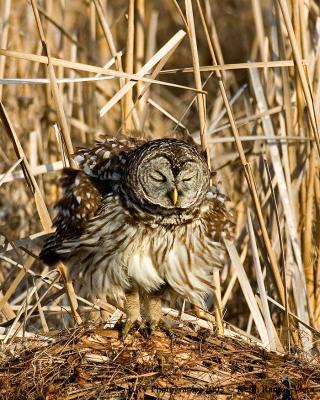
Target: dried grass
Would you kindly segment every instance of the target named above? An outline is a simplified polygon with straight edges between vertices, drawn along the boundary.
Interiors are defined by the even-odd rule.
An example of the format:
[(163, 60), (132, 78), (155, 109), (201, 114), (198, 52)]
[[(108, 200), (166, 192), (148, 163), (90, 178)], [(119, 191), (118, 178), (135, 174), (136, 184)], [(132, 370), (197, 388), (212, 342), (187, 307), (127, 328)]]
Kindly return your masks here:
[[(309, 398), (316, 398), (319, 387), (320, 265), (319, 111), (320, 97), (320, 7), (315, 1), (247, 0), (216, 2), (209, 0), (186, 1), (75, 0), (71, 2), (3, 0), (0, 6), (0, 97), (1, 101), (0, 160), (0, 340), (5, 345), (0, 356), (4, 363), (0, 370), (0, 398), (17, 398), (11, 387), (20, 388), (19, 398), (98, 398), (141, 398), (143, 390), (152, 399), (151, 385), (162, 388), (157, 398), (229, 398), (249, 398), (251, 389), (279, 390), (281, 398), (299, 398), (312, 388)], [(124, 346), (115, 337), (116, 331), (80, 325), (92, 313), (114, 322), (123, 314), (99, 299), (93, 303), (75, 294), (63, 266), (51, 272), (36, 259), (44, 236), (51, 229), (52, 207), (59, 195), (57, 183), (60, 169), (73, 162), (71, 154), (77, 145), (92, 145), (100, 131), (112, 136), (137, 130), (147, 137), (184, 136), (191, 134), (203, 147), (216, 174), (215, 181), (230, 198), (235, 220), (235, 241), (226, 243), (230, 256), (220, 274), (214, 274), (216, 290), (208, 304), (220, 336), (210, 335), (205, 341), (187, 325), (177, 328), (178, 339), (172, 344), (158, 332), (149, 342), (137, 334)], [(212, 324), (171, 309), (175, 321), (187, 319), (191, 324), (211, 330)], [(237, 394), (242, 383), (248, 391)], [(260, 398), (275, 398), (264, 392)], [(225, 391), (214, 394), (215, 387)], [(189, 385), (195, 385), (193, 389), (182, 390)]]
[(253, 399), (260, 398), (269, 399), (297, 398), (301, 396), (312, 396), (319, 390), (320, 368), (319, 358), (307, 359), (303, 354), (287, 355), (268, 352), (252, 343), (226, 336), (218, 336), (203, 329), (196, 333), (188, 326), (182, 325), (174, 329), (176, 336), (172, 341), (159, 331), (150, 339), (146, 339), (138, 332), (128, 337), (124, 343), (116, 338), (116, 331), (95, 326), (85, 326), (60, 332), (56, 335), (44, 336), (25, 339), (23, 343), (17, 340), (7, 347), (0, 357), (0, 395), (4, 395), (6, 399), (27, 398), (68, 399), (123, 399), (138, 398), (144, 395), (149, 399), (188, 399), (192, 398), (203, 399), (221, 398), (226, 396), (238, 399)]

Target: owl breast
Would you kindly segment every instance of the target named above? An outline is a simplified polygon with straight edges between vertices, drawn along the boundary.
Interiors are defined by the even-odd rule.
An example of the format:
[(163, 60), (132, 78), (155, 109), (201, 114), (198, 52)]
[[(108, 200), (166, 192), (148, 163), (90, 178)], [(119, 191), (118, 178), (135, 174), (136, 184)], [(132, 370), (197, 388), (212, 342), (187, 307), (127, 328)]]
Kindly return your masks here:
[(204, 295), (212, 290), (211, 281), (212, 268), (221, 264), (223, 253), (222, 245), (215, 241), (212, 234), (208, 235), (206, 225), (200, 216), (183, 224), (164, 225), (153, 221), (137, 224), (133, 222), (131, 213), (122, 206), (118, 196), (110, 196), (107, 200), (101, 214), (91, 220), (85, 233), (77, 243), (65, 241), (59, 252), (61, 256), (66, 255), (73, 278), (82, 286), (82, 292), (123, 305), (126, 291), (137, 287), (141, 290), (150, 293), (165, 291), (167, 287), (177, 295), (185, 298), (195, 304), (204, 306)]

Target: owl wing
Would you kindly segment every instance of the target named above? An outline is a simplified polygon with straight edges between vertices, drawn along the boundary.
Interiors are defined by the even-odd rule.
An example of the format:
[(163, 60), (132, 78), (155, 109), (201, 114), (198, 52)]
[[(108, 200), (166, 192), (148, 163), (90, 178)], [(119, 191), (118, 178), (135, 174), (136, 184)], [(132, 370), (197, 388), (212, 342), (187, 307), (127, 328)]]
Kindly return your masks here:
[(222, 242), (222, 239), (225, 238), (232, 241), (234, 226), (233, 217), (232, 213), (228, 210), (225, 203), (229, 200), (228, 197), (219, 192), (217, 186), (211, 186), (207, 192), (203, 207), (202, 217), (206, 226), (207, 232), (210, 237), (214, 240), (218, 242)]
[(60, 179), (60, 184), (63, 191), (63, 197), (56, 203), (57, 214), (52, 223), (56, 229), (54, 233), (47, 238), (39, 257), (49, 265), (55, 264), (58, 260), (56, 251), (65, 239), (79, 237), (84, 230), (87, 222), (90, 218), (94, 217), (101, 206), (102, 202), (102, 195), (94, 180), (87, 176), (84, 172), (70, 168), (65, 168)]
[(79, 148), (75, 156), (75, 159), (78, 163), (81, 170), (87, 175), (102, 181), (109, 181), (112, 183), (120, 182), (121, 178), (121, 172), (123, 167), (126, 163), (129, 154), (139, 146), (147, 142), (147, 140), (145, 139), (129, 137), (117, 138), (107, 138), (103, 141), (97, 141), (96, 145), (93, 149)]
[(117, 185), (121, 182), (123, 167), (126, 163), (129, 153), (148, 140), (127, 137), (123, 138), (119, 138), (107, 138), (103, 141), (96, 142), (96, 146), (92, 149), (83, 148), (79, 149), (75, 155), (75, 160), (78, 162), (80, 170), (65, 168), (60, 180), (60, 185), (63, 190), (63, 195), (56, 205), (57, 214), (53, 222), (53, 224), (56, 229), (54, 233), (47, 238), (39, 257), (49, 265), (55, 264), (59, 259), (56, 252), (60, 247), (64, 240), (73, 239), (77, 239), (85, 231), (88, 220), (96, 216), (106, 195), (111, 195), (116, 192)]

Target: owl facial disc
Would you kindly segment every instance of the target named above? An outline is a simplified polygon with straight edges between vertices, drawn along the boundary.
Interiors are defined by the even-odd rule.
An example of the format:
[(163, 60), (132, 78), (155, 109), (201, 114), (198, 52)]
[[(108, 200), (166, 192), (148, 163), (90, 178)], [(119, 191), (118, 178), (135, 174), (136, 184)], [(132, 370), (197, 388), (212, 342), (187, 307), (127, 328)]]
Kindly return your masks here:
[(159, 142), (157, 146), (148, 146), (144, 145), (136, 152), (136, 156), (129, 164), (128, 176), (126, 177), (127, 186), (134, 201), (139, 203), (141, 207), (151, 212), (168, 214), (183, 210), (191, 209), (198, 206), (202, 201), (208, 189), (210, 176), (208, 167), (205, 159), (195, 146), (191, 145), (179, 140), (169, 139), (161, 142), (156, 140), (151, 143)]

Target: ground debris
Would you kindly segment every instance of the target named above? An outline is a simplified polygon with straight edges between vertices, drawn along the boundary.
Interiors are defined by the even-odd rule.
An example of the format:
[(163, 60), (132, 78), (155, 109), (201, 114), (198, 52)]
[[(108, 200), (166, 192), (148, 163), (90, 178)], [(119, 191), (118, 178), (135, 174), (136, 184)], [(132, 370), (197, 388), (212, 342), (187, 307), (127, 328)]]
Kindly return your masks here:
[(191, 331), (188, 327), (176, 328), (174, 340), (159, 331), (147, 340), (138, 331), (128, 336), (124, 342), (119, 340), (115, 330), (87, 325), (60, 332), (54, 338), (53, 343), (34, 341), (30, 339), (14, 339), (23, 341), (18, 350), (15, 342), (6, 346), (0, 357), (0, 398), (9, 400), (21, 398), (30, 399), (122, 399), (138, 398), (153, 399), (212, 399), (215, 395), (220, 399), (228, 398), (253, 399), (259, 394), (259, 398), (273, 399), (320, 398), (320, 358), (308, 359), (303, 353), (287, 355), (269, 352), (255, 344), (238, 339), (217, 336), (214, 332), (204, 337)]

